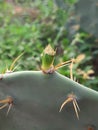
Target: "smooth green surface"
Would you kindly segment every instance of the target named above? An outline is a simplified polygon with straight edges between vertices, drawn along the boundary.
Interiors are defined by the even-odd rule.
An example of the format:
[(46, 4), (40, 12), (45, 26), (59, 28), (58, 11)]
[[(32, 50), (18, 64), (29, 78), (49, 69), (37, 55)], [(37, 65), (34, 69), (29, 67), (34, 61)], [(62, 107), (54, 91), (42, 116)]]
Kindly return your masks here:
[(42, 68), (43, 70), (47, 70), (51, 68), (53, 64), (54, 58), (55, 57), (50, 55), (44, 54), (43, 53), (42, 60)]
[[(87, 88), (57, 73), (56, 73), (49, 75), (44, 74), (40, 71), (26, 71), (22, 72), (15, 72), (11, 74), (8, 74), (4, 75), (3, 80), (0, 81), (0, 96), (2, 100), (8, 96), (12, 96), (14, 100), (14, 104), (8, 116), (6, 116), (7, 108), (0, 110), (0, 130), (87, 130), (88, 125), (94, 125), (96, 129), (97, 130), (98, 128), (98, 93), (95, 91)], [(63, 109), (61, 113), (59, 111), (61, 105), (66, 98), (66, 96), (72, 92), (76, 94), (78, 103), (81, 111), (80, 111), (79, 115), (80, 119), (78, 120), (75, 114), (72, 103), (67, 104)]]

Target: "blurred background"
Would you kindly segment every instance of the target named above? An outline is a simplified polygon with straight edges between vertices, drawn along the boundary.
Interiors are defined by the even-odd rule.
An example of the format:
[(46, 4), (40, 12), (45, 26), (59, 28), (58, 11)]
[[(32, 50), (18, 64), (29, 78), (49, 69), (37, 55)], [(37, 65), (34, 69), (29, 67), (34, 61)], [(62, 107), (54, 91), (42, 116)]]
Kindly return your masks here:
[[(6, 69), (10, 67), (15, 58), (24, 52), (23, 56), (17, 61), (15, 71), (24, 70), (39, 70), (41, 63), (41, 54), (46, 45), (51, 44), (53, 48), (57, 50), (55, 61), (55, 65), (61, 62), (69, 60), (76, 57), (76, 62), (73, 67), (73, 74), (76, 80), (80, 83), (88, 87), (93, 89), (98, 90), (98, 1), (96, 0), (0, 0), (0, 73), (3, 73)], [(70, 67), (66, 66), (58, 70), (62, 74), (69, 77), (69, 68)]]

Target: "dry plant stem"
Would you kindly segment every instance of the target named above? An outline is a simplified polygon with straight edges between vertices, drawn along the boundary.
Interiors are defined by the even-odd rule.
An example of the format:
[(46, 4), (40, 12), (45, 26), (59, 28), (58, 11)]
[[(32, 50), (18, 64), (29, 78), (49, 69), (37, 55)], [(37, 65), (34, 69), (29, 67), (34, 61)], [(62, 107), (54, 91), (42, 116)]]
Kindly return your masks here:
[(73, 77), (73, 72), (72, 72), (74, 59), (71, 60), (70, 69), (70, 77), (73, 81), (74, 80)]
[(60, 68), (70, 64), (71, 62), (72, 64), (72, 60), (70, 60), (59, 64), (55, 66), (55, 70), (58, 70)]
[(72, 102), (74, 107), (75, 112), (78, 120), (79, 120), (79, 116), (78, 111), (80, 111), (80, 109), (76, 100), (76, 96), (72, 94), (70, 94), (67, 99), (63, 102), (60, 108), (59, 112), (61, 112), (63, 108), (67, 103)]
[(14, 66), (15, 64), (20, 58), (24, 53), (25, 52), (22, 53), (16, 58), (15, 59), (12, 64), (11, 63), (10, 70), (8, 71), (13, 71)]
[(52, 65), (48, 70), (46, 70), (40, 69), (46, 74), (51, 74), (55, 71), (62, 67), (66, 66), (72, 63), (72, 60), (70, 60), (59, 64), (55, 66)]
[(9, 106), (7, 112), (7, 116), (13, 104), (13, 99), (10, 97), (6, 98), (8, 99), (0, 100), (0, 104), (5, 104), (1, 106), (0, 109), (2, 109), (8, 106)]
[(10, 67), (10, 68), (9, 70), (6, 64), (6, 70), (3, 72), (2, 73), (0, 77), (0, 80), (4, 79), (3, 78), (3, 74), (6, 73), (8, 74), (9, 73), (13, 72), (16, 68), (17, 66), (14, 67), (15, 64), (20, 58), (24, 53), (25, 52), (22, 53), (17, 57), (15, 59), (12, 63)]

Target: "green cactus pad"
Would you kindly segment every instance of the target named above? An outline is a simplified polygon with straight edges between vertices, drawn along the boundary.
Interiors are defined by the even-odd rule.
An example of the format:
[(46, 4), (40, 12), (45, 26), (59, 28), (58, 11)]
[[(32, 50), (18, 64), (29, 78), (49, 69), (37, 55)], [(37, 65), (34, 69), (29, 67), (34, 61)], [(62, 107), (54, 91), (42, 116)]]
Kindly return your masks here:
[[(92, 130), (98, 130), (98, 93), (95, 91), (83, 86), (60, 74), (56, 72), (52, 74), (44, 74), (43, 72), (39, 71), (23, 71), (19, 72), (15, 72), (8, 74), (4, 74), (2, 80), (0, 80), (0, 100), (4, 99), (10, 95), (13, 99), (13, 105), (8, 115), (6, 117), (6, 113), (9, 107), (5, 107), (4, 109), (0, 110), (0, 130), (90, 130), (87, 128), (92, 128)], [(76, 95), (78, 104), (80, 108), (79, 117), (79, 121), (77, 118), (74, 110), (73, 105), (71, 102), (66, 104), (63, 108), (61, 112), (59, 112), (60, 107), (61, 105), (67, 97), (67, 96), (72, 93)]]

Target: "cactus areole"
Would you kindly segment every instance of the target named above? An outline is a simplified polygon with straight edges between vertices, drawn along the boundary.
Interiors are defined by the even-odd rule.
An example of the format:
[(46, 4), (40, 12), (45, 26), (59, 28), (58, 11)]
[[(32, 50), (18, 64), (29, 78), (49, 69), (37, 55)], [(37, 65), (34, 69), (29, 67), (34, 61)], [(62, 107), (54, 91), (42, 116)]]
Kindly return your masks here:
[[(62, 75), (55, 71), (51, 74), (45, 73), (44, 74), (42, 70), (40, 71), (22, 71), (3, 74), (2, 78), (0, 81), (0, 130), (98, 130), (98, 92), (97, 92), (86, 87)], [(44, 68), (44, 66), (49, 67), (45, 64), (48, 62), (46, 61), (42, 61), (42, 68)], [(51, 62), (49, 61), (50, 66), (53, 65), (53, 56)], [(47, 68), (45, 72), (50, 69), (51, 68)]]

